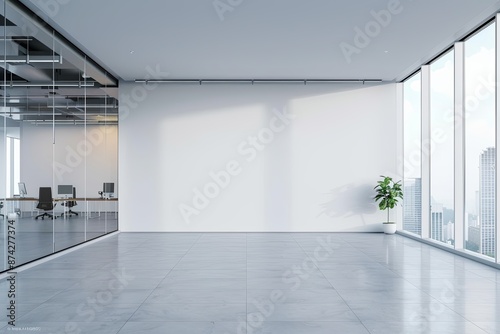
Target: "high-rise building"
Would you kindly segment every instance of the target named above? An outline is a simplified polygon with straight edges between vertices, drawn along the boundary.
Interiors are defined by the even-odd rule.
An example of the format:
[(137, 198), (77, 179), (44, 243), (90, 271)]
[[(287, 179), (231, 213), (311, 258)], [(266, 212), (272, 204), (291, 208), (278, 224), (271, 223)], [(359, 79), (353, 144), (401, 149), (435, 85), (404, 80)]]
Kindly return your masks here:
[(438, 241), (445, 241), (443, 231), (443, 205), (438, 203), (433, 203), (431, 207), (431, 238)]
[(415, 178), (411, 179), (405, 179), (404, 186), (404, 194), (403, 209), (404, 213), (403, 224), (403, 230), (411, 232), (420, 235), (421, 233), (421, 178)]
[(480, 240), (480, 252), (485, 255), (494, 256), (495, 252), (495, 171), (496, 149), (491, 147), (483, 151), (480, 156), (479, 169), (479, 219), (481, 239)]
[(481, 232), (479, 227), (475, 226), (468, 226), (467, 230), (468, 238), (466, 239), (466, 243), (465, 248), (472, 251), (477, 252), (478, 252), (480, 248), (481, 236)]

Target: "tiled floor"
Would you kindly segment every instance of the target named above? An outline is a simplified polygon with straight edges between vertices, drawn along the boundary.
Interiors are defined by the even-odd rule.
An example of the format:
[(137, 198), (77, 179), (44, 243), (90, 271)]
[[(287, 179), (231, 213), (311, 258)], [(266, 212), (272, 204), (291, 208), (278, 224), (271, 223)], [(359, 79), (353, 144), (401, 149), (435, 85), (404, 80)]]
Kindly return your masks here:
[[(272, 333), (281, 334), (432, 333), (447, 334), (500, 333), (500, 271), (398, 235), (388, 236), (381, 234), (269, 233), (121, 233), (18, 273), (15, 284), (16, 296), (16, 326), (30, 332), (47, 333), (148, 333), (203, 334), (214, 333), (229, 334)], [(4, 279), (0, 284), (1, 289), (0, 308), (6, 314), (8, 284)], [(0, 333), (13, 333), (3, 321)]]
[[(34, 220), (36, 213), (30, 214), (25, 212), (22, 218), (17, 218), (15, 227), (16, 253), (16, 263), (21, 264), (29, 262), (54, 253), (54, 251), (59, 251), (83, 242), (117, 230), (118, 226), (118, 220), (114, 213), (102, 213), (99, 215), (96, 213), (86, 217), (80, 212), (79, 216), (65, 217), (63, 218), (59, 216), (56, 220), (48, 219), (49, 218)], [(6, 236), (8, 223), (6, 219), (0, 219), (0, 250), (4, 250), (7, 242)], [(4, 270), (8, 267), (2, 252), (0, 252), (0, 270)]]

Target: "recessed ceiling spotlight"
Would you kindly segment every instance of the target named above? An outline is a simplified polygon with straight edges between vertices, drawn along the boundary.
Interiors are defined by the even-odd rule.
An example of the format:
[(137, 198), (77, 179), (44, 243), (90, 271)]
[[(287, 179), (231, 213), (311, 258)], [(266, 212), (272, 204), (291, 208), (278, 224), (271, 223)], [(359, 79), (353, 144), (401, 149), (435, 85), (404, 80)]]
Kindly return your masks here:
[(387, 50), (385, 50), (384, 53), (389, 53), (389, 51)]
[(134, 54), (134, 52), (136, 51), (132, 50), (128, 53), (133, 54)]

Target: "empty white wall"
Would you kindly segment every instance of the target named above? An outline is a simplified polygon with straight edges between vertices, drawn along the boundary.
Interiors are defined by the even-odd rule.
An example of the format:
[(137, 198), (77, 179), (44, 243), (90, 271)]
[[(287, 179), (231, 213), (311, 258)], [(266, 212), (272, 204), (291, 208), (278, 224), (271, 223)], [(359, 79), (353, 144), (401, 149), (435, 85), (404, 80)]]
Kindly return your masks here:
[(394, 84), (372, 86), (357, 84), (347, 85), (239, 84), (167, 85), (148, 86), (132, 83), (122, 83), (120, 87), (119, 163), (120, 183), (120, 230), (125, 231), (380, 231), (384, 216), (372, 201), (374, 185), (380, 174), (396, 174), (396, 97)]

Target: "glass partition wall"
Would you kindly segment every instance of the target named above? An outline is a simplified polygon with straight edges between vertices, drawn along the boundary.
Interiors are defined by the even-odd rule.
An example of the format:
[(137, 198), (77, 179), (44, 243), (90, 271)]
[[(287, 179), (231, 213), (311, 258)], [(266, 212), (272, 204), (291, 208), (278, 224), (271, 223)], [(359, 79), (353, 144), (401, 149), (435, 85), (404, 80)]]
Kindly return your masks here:
[[(498, 187), (496, 180), (498, 174), (496, 148), (500, 141), (498, 133), (500, 106), (498, 99), (500, 95), (499, 77), (500, 45), (499, 13), (492, 19), (459, 41), (429, 63), (423, 65), (417, 73), (402, 82), (404, 101), (403, 111), (404, 171), (405, 191), (403, 225), (403, 233), (437, 245), (443, 248), (456, 250), (467, 256), (495, 266), (500, 264), (499, 247), (500, 230), (497, 217)], [(414, 228), (414, 221), (421, 223), (421, 229)], [(417, 184), (414, 180), (419, 180), (418, 187), (412, 185)], [(421, 72), (427, 74), (419, 76)]]
[[(0, 41), (2, 51), (0, 57), (1, 88), (0, 135), (0, 271), (7, 271), (13, 263), (8, 256), (14, 254), (14, 265), (18, 266), (118, 230), (117, 164), (118, 130), (118, 93), (117, 80), (64, 39), (16, 1), (0, 0), (0, 19), (4, 29)], [(113, 189), (103, 190), (104, 183), (111, 184)]]

